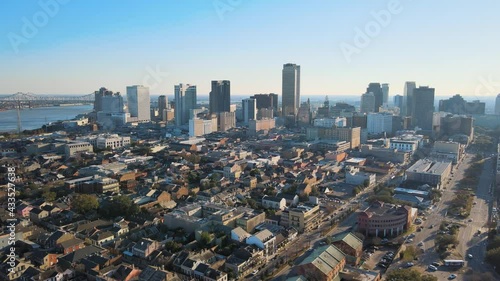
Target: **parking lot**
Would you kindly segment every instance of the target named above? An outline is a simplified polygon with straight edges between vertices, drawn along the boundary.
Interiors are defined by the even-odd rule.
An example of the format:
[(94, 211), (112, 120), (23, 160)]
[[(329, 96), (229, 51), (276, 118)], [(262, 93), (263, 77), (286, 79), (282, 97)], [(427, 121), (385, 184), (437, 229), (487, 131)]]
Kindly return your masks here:
[[(378, 249), (369, 248), (363, 252), (363, 257), (366, 258), (364, 265), (365, 268), (372, 270), (380, 271), (384, 271), (392, 261), (392, 259), (396, 259), (395, 254), (396, 249), (392, 247), (380, 246), (379, 245)], [(392, 257), (390, 256), (392, 252)]]

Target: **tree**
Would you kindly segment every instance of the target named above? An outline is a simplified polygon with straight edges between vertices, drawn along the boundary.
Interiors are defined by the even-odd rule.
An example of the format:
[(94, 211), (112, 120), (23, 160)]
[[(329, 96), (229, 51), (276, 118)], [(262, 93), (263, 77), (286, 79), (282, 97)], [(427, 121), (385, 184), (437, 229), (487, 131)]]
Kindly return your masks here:
[(360, 188), (359, 187), (355, 187), (352, 192), (353, 195), (355, 196), (361, 192)]
[(365, 188), (369, 186), (370, 181), (368, 180), (364, 180), (363, 185)]
[(398, 281), (402, 280), (409, 281), (436, 281), (439, 279), (438, 278), (431, 275), (426, 274), (422, 274), (419, 272), (415, 270), (411, 269), (397, 269), (392, 271), (387, 274), (386, 279), (388, 281)]
[(257, 209), (258, 205), (257, 207), (257, 202), (253, 199), (251, 198), (249, 198), (246, 200), (248, 205), (253, 209)]
[(109, 218), (113, 218), (119, 216), (123, 216), (127, 217), (139, 213), (139, 207), (127, 196), (122, 195), (113, 197), (112, 201), (108, 203), (100, 208), (100, 213), (104, 216)]
[(83, 214), (87, 213), (93, 210), (95, 210), (99, 208), (99, 203), (96, 197), (92, 195), (83, 194), (79, 195), (78, 195), (74, 198), (73, 199), (71, 203), (72, 208), (78, 213)]
[(203, 231), (200, 236), (200, 240), (199, 242), (201, 247), (206, 248), (208, 247), (210, 242), (211, 242), (211, 237), (210, 233)]
[(51, 202), (55, 200), (56, 198), (56, 193), (51, 191), (47, 191), (43, 193), (42, 196), (46, 201)]
[(500, 263), (500, 248), (495, 248), (487, 251), (485, 260), (491, 264), (494, 265), (499, 265)]

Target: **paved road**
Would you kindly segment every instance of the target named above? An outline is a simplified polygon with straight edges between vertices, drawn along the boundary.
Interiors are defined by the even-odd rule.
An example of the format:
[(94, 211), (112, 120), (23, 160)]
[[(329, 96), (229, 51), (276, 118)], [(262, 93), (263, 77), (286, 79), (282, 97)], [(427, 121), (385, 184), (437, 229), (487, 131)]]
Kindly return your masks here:
[[(436, 252), (434, 241), (439, 230), (439, 226), (443, 220), (460, 223), (463, 227), (461, 227), (458, 236), (459, 244), (457, 248), (458, 256), (450, 256), (453, 258), (467, 260), (466, 266), (476, 272), (481, 272), (492, 271), (492, 267), (483, 262), (486, 248), (486, 242), (487, 230), (486, 225), (491, 206), (488, 202), (491, 202), (490, 187), (493, 180), (493, 167), (494, 161), (491, 159), (486, 159), (480, 178), (475, 199), (476, 204), (472, 208), (470, 217), (465, 220), (458, 220), (452, 217), (447, 214), (448, 207), (458, 188), (458, 182), (462, 179), (466, 169), (470, 166), (473, 155), (467, 154), (461, 163), (454, 170), (450, 181), (445, 187), (441, 200), (436, 205), (436, 207), (429, 211), (425, 221), (422, 223), (423, 229), (421, 232), (415, 232), (414, 242), (406, 245), (413, 245), (424, 250), (424, 253), (419, 257), (418, 266), (426, 269), (428, 265), (435, 261), (440, 261), (439, 255)], [(435, 276), (440, 280), (445, 280), (451, 272), (442, 267), (438, 271), (429, 273)], [(483, 233), (479, 236), (474, 235), (479, 228)], [(457, 280), (463, 280), (463, 275), (452, 272), (458, 275)], [(473, 254), (473, 259), (467, 259), (467, 254)], [(401, 264), (392, 265), (391, 269), (398, 268)], [(419, 242), (424, 242), (422, 247), (417, 246)], [(431, 224), (435, 227), (430, 228)], [(469, 218), (473, 220), (470, 223)]]
[[(285, 249), (278, 253), (276, 260), (271, 261), (261, 270), (254, 276), (249, 279), (255, 281), (260, 280), (260, 272), (266, 272), (269, 268), (273, 268), (277, 267), (276, 262), (283, 257), (287, 261), (304, 247), (309, 249), (318, 247), (323, 239), (329, 235), (340, 233), (346, 231), (351, 227), (355, 226), (355, 222), (357, 221), (357, 215), (358, 209), (341, 221), (339, 225), (324, 235), (320, 234), (330, 227), (329, 222), (323, 222), (320, 228), (298, 236), (296, 240), (289, 243), (285, 248)], [(350, 199), (345, 201), (344, 205), (338, 207), (338, 210), (342, 209), (346, 210), (353, 206), (353, 201), (358, 201), (361, 203), (360, 208), (363, 209), (368, 206), (363, 202), (372, 194), (374, 186), (372, 186), (364, 190), (356, 196)], [(291, 267), (287, 266), (283, 269), (274, 273), (274, 280), (284, 280), (290, 268)], [(398, 171), (389, 174), (377, 179), (377, 183), (386, 182)], [(330, 220), (338, 220), (341, 213), (337, 211), (337, 215)]]

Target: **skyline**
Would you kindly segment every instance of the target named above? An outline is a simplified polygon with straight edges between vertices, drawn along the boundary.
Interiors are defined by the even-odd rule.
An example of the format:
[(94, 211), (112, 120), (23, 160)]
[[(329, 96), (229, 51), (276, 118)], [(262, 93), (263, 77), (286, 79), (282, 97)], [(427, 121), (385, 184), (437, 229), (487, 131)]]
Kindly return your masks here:
[[(89, 94), (102, 86), (124, 93), (127, 86), (141, 84), (149, 87), (152, 95), (173, 94), (175, 84), (184, 83), (197, 85), (200, 96), (208, 95), (212, 80), (231, 80), (233, 94), (249, 96), (258, 93), (281, 93), (281, 70), (284, 63), (295, 63), (301, 66), (301, 95), (361, 95), (370, 82), (389, 83), (391, 97), (403, 93), (405, 81), (416, 81), (418, 86), (430, 86), (436, 89), (436, 96), (451, 96), (455, 94), (478, 97), (500, 94), (500, 72), (494, 67), (500, 56), (495, 50), (498, 40), (495, 32), (500, 26), (495, 12), (500, 3), (454, 1), (374, 1), (360, 4), (343, 1), (334, 3), (293, 1), (267, 3), (266, 1), (171, 1), (164, 3), (144, 4), (89, 1), (84, 2), (47, 0), (35, 2), (5, 2), (1, 22), (0, 58), (4, 63), (0, 71), (0, 93), (31, 92), (38, 94)], [(27, 22), (35, 26), (36, 32), (23, 38), (23, 30)], [(360, 30), (368, 39), (366, 44), (356, 44)], [(33, 24), (43, 17), (44, 12), (47, 19), (46, 24)], [(52, 9), (39, 3), (58, 3)], [(368, 38), (365, 31), (375, 28)], [(481, 15), (481, 22), (471, 15)]]

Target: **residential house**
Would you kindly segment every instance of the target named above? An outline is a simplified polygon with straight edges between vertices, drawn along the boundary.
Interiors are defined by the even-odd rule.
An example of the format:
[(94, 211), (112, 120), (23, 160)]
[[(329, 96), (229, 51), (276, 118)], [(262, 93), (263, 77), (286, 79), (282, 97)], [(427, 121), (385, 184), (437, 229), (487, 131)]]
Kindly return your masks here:
[(140, 257), (141, 258), (148, 258), (151, 253), (156, 250), (159, 249), (160, 245), (157, 241), (145, 238), (143, 238), (137, 243), (136, 243), (132, 249), (132, 253), (136, 256)]
[(276, 249), (276, 244), (275, 246), (276, 238), (272, 232), (266, 229), (265, 229), (251, 236), (246, 239), (246, 243), (249, 245), (254, 245), (263, 250), (264, 250), (264, 254), (267, 258), (268, 257), (274, 254)]
[(262, 205), (264, 208), (278, 210), (284, 210), (286, 207), (286, 199), (282, 197), (280, 198), (273, 196), (269, 196), (265, 195), (262, 199)]

